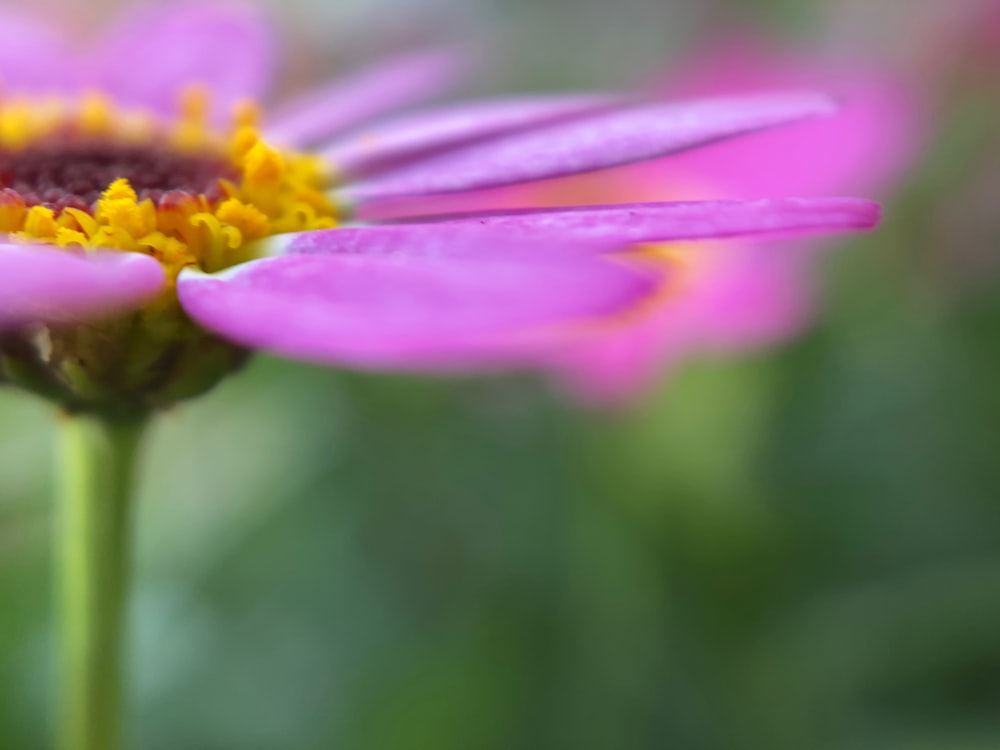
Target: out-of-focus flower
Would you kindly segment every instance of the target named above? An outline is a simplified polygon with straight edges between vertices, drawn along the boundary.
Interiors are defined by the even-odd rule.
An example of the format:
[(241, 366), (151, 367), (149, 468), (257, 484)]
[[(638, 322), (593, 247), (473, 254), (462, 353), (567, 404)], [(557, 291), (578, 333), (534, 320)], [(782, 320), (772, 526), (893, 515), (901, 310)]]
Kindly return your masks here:
[[(665, 94), (684, 97), (695, 92), (734, 95), (819, 84), (841, 96), (842, 106), (833, 116), (801, 121), (776, 130), (751, 134), (658, 160), (602, 172), (451, 198), (447, 211), (477, 211), (486, 208), (670, 200), (748, 200), (788, 195), (813, 196), (884, 190), (912, 159), (919, 136), (916, 100), (902, 78), (875, 64), (849, 66), (791, 55), (759, 39), (743, 36), (714, 43), (673, 69), (668, 79), (655, 84)], [(809, 273), (818, 244), (801, 240), (671, 243), (649, 248), (645, 256), (675, 270), (674, 286), (646, 315), (636, 316), (631, 324), (606, 330), (557, 357), (554, 366), (571, 388), (594, 401), (617, 401), (635, 394), (656, 375), (690, 354), (747, 350), (781, 341), (800, 331), (812, 314)], [(392, 206), (392, 216), (429, 209), (428, 203), (411, 201)]]
[(270, 42), (258, 19), (231, 7), (179, 6), (133, 14), (82, 57), (39, 22), (0, 23), (5, 102), (0, 111), (0, 230), (11, 238), (0, 247), (0, 320), (4, 377), (76, 408), (153, 408), (204, 390), (235, 366), (249, 347), (310, 361), (377, 369), (449, 371), (552, 363), (613, 331), (628, 331), (668, 309), (660, 299), (674, 296), (678, 265), (633, 247), (636, 243), (870, 228), (877, 220), (877, 207), (864, 201), (820, 198), (602, 205), (372, 224), (358, 222), (397, 200), (451, 195), (618, 166), (833, 112), (829, 98), (811, 93), (772, 93), (661, 103), (596, 94), (514, 98), (462, 104), (361, 128), (371, 118), (438, 92), (452, 81), (462, 65), (452, 52), (425, 52), (402, 57), (303, 97), (263, 118), (248, 100), (260, 98), (271, 65)]

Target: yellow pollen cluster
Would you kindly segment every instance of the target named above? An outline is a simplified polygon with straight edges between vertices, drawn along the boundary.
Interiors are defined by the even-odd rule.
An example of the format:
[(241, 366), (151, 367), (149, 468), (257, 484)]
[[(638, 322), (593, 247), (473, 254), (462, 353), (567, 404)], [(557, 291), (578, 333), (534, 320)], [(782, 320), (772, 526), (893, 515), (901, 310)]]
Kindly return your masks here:
[(210, 180), (210, 188), (162, 190), (153, 198), (140, 196), (125, 176), (113, 178), (96, 201), (87, 207), (45, 205), (45, 200), (26, 201), (15, 189), (0, 190), (0, 232), (25, 241), (41, 241), (71, 248), (110, 248), (149, 254), (161, 262), (173, 281), (183, 267), (193, 265), (210, 273), (249, 259), (253, 251), (247, 244), (273, 234), (334, 227), (337, 222), (336, 208), (324, 193), (325, 168), (317, 158), (299, 153), (283, 153), (263, 142), (257, 127), (256, 109), (247, 103), (236, 108), (231, 127), (224, 133), (213, 131), (208, 121), (209, 101), (206, 92), (193, 88), (182, 97), (179, 117), (167, 125), (142, 112), (119, 110), (98, 96), (87, 96), (74, 107), (62, 102), (7, 101), (0, 104), (0, 153), (15, 159), (37, 147), (57, 151), (66, 144), (68, 161), (73, 159), (72, 147), (92, 143), (104, 148), (141, 149), (195, 159), (203, 158), (223, 167), (221, 176)]

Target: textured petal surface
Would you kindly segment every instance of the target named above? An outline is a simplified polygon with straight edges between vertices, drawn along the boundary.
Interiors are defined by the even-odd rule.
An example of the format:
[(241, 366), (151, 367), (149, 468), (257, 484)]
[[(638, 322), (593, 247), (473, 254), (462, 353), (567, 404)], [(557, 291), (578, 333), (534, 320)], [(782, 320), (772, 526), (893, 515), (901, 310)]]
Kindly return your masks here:
[(95, 84), (129, 104), (149, 108), (161, 114), (176, 112), (179, 93), (193, 84), (205, 85), (211, 92), (215, 120), (226, 119), (233, 104), (244, 98), (260, 98), (268, 83), (273, 63), (272, 40), (262, 19), (247, 9), (233, 5), (213, 5), (187, 2), (177, 5), (135, 11), (123, 20), (97, 48), (92, 75)]
[(76, 58), (64, 39), (52, 26), (26, 14), (4, 8), (0, 12), (0, 76), (2, 80), (4, 93), (22, 93), (39, 94), (53, 92), (63, 92), (75, 88), (78, 74)]
[(344, 192), (348, 199), (356, 201), (463, 191), (591, 171), (657, 157), (749, 132), (835, 111), (835, 104), (825, 96), (808, 93), (793, 93), (699, 100), (691, 102), (639, 106), (554, 125), (460, 149), (351, 186)]
[(154, 296), (162, 289), (165, 281), (163, 270), (157, 261), (147, 256), (113, 251), (101, 252), (80, 256), (65, 250), (50, 247), (1, 244), (0, 249), (0, 327), (5, 328), (31, 322), (69, 323), (88, 320), (106, 314), (135, 307)]
[(303, 146), (322, 141), (378, 115), (430, 98), (456, 83), (461, 74), (462, 58), (454, 48), (417, 52), (392, 59), (326, 87), (306, 94), (270, 117), (264, 132), (270, 141), (292, 146)]
[(185, 310), (200, 324), (237, 343), (304, 360), (365, 367), (413, 370), (463, 370), (526, 364), (567, 336), (572, 323), (630, 308), (650, 292), (655, 282), (650, 276), (603, 258), (547, 252), (547, 247), (508, 243), (493, 237), (507, 252), (482, 251), (483, 234), (446, 258), (417, 246), (414, 252), (369, 255), (332, 249), (329, 254), (276, 257), (252, 262), (215, 277), (184, 271), (177, 288)]
[(609, 95), (576, 95), (538, 96), (480, 101), (446, 107), (402, 117), (355, 132), (323, 149), (322, 155), (343, 174), (358, 175), (381, 169), (408, 159), (468, 144), (474, 141), (505, 134), (610, 107), (617, 99)]
[(580, 240), (544, 232), (517, 238), (499, 235), (489, 227), (478, 223), (456, 226), (448, 222), (346, 227), (275, 236), (266, 240), (269, 255), (329, 255), (360, 254), (368, 256), (403, 256), (415, 258), (501, 260), (529, 256), (531, 262), (578, 256), (592, 256), (622, 250), (624, 243), (612, 235), (590, 238), (581, 235)]
[(880, 209), (877, 204), (864, 200), (841, 198), (781, 199), (748, 201), (659, 202), (514, 210), (443, 219), (423, 226), (443, 234), (462, 228), (477, 227), (502, 232), (511, 237), (566, 236), (611, 239), (621, 244), (755, 236), (780, 236), (813, 232), (863, 230), (873, 228), (879, 220)]

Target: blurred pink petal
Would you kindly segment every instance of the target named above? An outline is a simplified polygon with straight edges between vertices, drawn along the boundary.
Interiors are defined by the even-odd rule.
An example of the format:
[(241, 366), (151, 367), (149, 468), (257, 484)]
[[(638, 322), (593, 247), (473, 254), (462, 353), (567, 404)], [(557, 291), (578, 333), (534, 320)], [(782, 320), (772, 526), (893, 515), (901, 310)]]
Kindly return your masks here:
[[(657, 287), (657, 278), (591, 254), (546, 252), (544, 247), (493, 239), (503, 251), (482, 252), (483, 234), (457, 237), (447, 258), (426, 252), (418, 245), (392, 255), (342, 252), (269, 258), (245, 264), (211, 277), (185, 270), (177, 283), (182, 306), (199, 324), (239, 344), (310, 361), (367, 368), (446, 371), (526, 364), (552, 345), (569, 323), (611, 315), (634, 306)], [(335, 243), (338, 232), (330, 232), (326, 239)]]
[(180, 93), (192, 85), (204, 85), (212, 95), (213, 112), (217, 121), (227, 118), (233, 105), (240, 100), (261, 97), (269, 83), (274, 57), (271, 37), (264, 20), (243, 6), (185, 2), (178, 5), (138, 9), (122, 20), (94, 50), (93, 71), (89, 83), (130, 105), (145, 107), (161, 114), (175, 114)]
[[(840, 93), (841, 109), (834, 116), (793, 123), (776, 134), (764, 132), (679, 155), (676, 159), (640, 166), (611, 180), (617, 187), (630, 183), (649, 198), (662, 196), (664, 187), (680, 196), (742, 198), (793, 194), (807, 196), (882, 189), (911, 163), (921, 137), (917, 101), (901, 80), (879, 66), (828, 66), (770, 48), (763, 42), (747, 39), (725, 42), (688, 61), (663, 91), (679, 97), (697, 91), (728, 95), (775, 88), (823, 85)], [(645, 325), (616, 343), (604, 342), (579, 351), (581, 362), (567, 374), (578, 390), (617, 399), (628, 394), (627, 381), (647, 382), (661, 366), (698, 352), (739, 351), (769, 345), (798, 333), (807, 323), (812, 311), (809, 277), (814, 241), (761, 246), (745, 244), (713, 247), (681, 294)], [(626, 373), (629, 359), (634, 369)]]
[(480, 101), (449, 106), (415, 114), (367, 127), (324, 148), (321, 154), (342, 174), (359, 175), (388, 167), (401, 161), (468, 144), (474, 141), (518, 131), (612, 106), (620, 98), (605, 94), (537, 96)]
[(148, 256), (114, 251), (94, 252), (84, 256), (49, 246), (35, 246), (0, 244), (0, 329), (32, 322), (59, 323), (75, 323), (137, 307), (160, 292), (165, 284), (164, 270), (157, 261)]
[(901, 77), (876, 64), (864, 66), (857, 62), (824, 64), (768, 47), (763, 41), (741, 36), (708, 46), (673, 73), (663, 85), (664, 95), (687, 96), (693, 92), (726, 95), (792, 87), (821, 86), (839, 94), (841, 108), (835, 117), (806, 120), (792, 124), (778, 132), (764, 132), (681, 155), (677, 159), (656, 165), (666, 173), (696, 176), (698, 185), (711, 186), (712, 194), (738, 198), (790, 195), (815, 196), (850, 190), (869, 190), (884, 186), (911, 162), (922, 136), (917, 98)]
[(4, 96), (12, 93), (42, 94), (67, 91), (75, 87), (77, 59), (64, 38), (52, 25), (24, 13), (3, 7), (0, 11), (0, 80)]
[(815, 116), (831, 114), (836, 108), (826, 96), (807, 93), (784, 94), (708, 99), (686, 102), (637, 106), (557, 124), (463, 148), (353, 185), (344, 191), (347, 199), (360, 202), (403, 196), (458, 192), (591, 171), (648, 159), (704, 145), (714, 141)]
[(456, 49), (438, 49), (411, 53), (386, 61), (320, 89), (309, 92), (272, 115), (266, 123), (265, 136), (276, 143), (293, 146), (302, 146), (322, 141), (378, 115), (430, 98), (454, 85), (461, 76), (464, 59)]
[[(650, 385), (665, 370), (694, 355), (746, 352), (794, 336), (806, 325), (812, 313), (811, 286), (805, 278), (811, 256), (792, 246), (756, 246), (728, 244), (696, 249), (700, 259), (688, 268), (689, 278), (681, 279), (671, 295), (644, 317), (607, 335), (598, 335), (552, 360), (562, 382), (579, 398), (599, 405), (628, 401)], [(677, 256), (683, 269), (685, 253), (681, 248)]]

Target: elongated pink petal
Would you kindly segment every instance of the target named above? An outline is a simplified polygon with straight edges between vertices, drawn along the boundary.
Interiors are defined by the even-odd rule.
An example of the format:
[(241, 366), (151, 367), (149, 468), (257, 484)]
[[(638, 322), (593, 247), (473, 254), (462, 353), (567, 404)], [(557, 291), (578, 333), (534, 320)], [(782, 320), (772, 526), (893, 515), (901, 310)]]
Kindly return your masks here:
[(129, 15), (97, 48), (93, 80), (100, 89), (131, 105), (146, 107), (162, 114), (174, 114), (181, 92), (193, 85), (204, 85), (212, 95), (213, 113), (217, 121), (227, 118), (234, 103), (247, 98), (259, 99), (268, 84), (273, 62), (272, 40), (261, 18), (244, 7), (186, 2), (178, 5), (138, 10)]
[(526, 364), (573, 323), (632, 307), (655, 287), (655, 279), (600, 257), (547, 256), (543, 248), (508, 243), (509, 257), (438, 257), (418, 252), (392, 255), (337, 254), (288, 256), (254, 261), (213, 277), (184, 270), (178, 282), (178, 294), (187, 313), (201, 325), (236, 343), (300, 359), (324, 363), (407, 370), (461, 370)]
[(594, 94), (520, 97), (466, 103), (402, 117), (357, 131), (323, 149), (322, 154), (341, 174), (358, 175), (385, 168), (401, 161), (468, 144), (475, 141), (522, 130), (613, 106), (617, 98), (608, 95)]
[(165, 279), (162, 267), (153, 258), (139, 254), (110, 251), (94, 252), (84, 256), (53, 247), (0, 244), (0, 329), (33, 322), (62, 323), (85, 321), (111, 313), (136, 307), (157, 294), (163, 287)]
[(395, 58), (303, 96), (272, 116), (266, 124), (265, 135), (270, 141), (291, 146), (301, 146), (319, 142), (378, 115), (430, 98), (451, 86), (459, 79), (462, 65), (461, 56), (453, 48), (418, 52)]
[(344, 191), (345, 198), (358, 202), (397, 197), (458, 192), (590, 171), (662, 156), (737, 135), (833, 112), (836, 106), (828, 97), (813, 93), (785, 93), (699, 100), (690, 102), (644, 105), (561, 123), (463, 148), (355, 184)]
[(78, 75), (75, 56), (63, 37), (50, 25), (39, 19), (8, 8), (0, 9), (0, 75), (4, 94), (19, 93), (39, 94), (50, 93), (63, 93), (76, 87)]
[(451, 217), (422, 225), (443, 232), (470, 227), (481, 227), (494, 231), (501, 231), (512, 237), (565, 236), (605, 238), (624, 243), (637, 243), (756, 236), (772, 237), (815, 232), (864, 230), (874, 228), (879, 221), (880, 209), (878, 203), (852, 198), (788, 198), (762, 200), (728, 201), (656, 202), (513, 210)]
[(446, 222), (409, 224), (357, 226), (279, 235), (268, 238), (262, 242), (269, 256), (294, 255), (337, 255), (398, 256), (441, 259), (450, 258), (491, 260), (525, 256), (526, 247), (534, 248), (542, 258), (593, 256), (622, 250), (626, 243), (614, 237), (594, 238), (582, 237), (578, 240), (562, 236), (541, 235), (533, 238), (511, 240), (482, 225), (453, 226)]
[(391, 255), (401, 252), (448, 257), (470, 252), (480, 255), (506, 251), (502, 243), (455, 242), (456, 235), (479, 232), (488, 237), (502, 236), (516, 240), (554, 239), (562, 252), (589, 254), (607, 252), (638, 243), (744, 237), (778, 237), (818, 232), (871, 230), (879, 221), (879, 204), (857, 199), (821, 198), (745, 201), (665, 202), (504, 211), (404, 224), (387, 224), (322, 230), (276, 236), (267, 240), (271, 254), (342, 254)]

